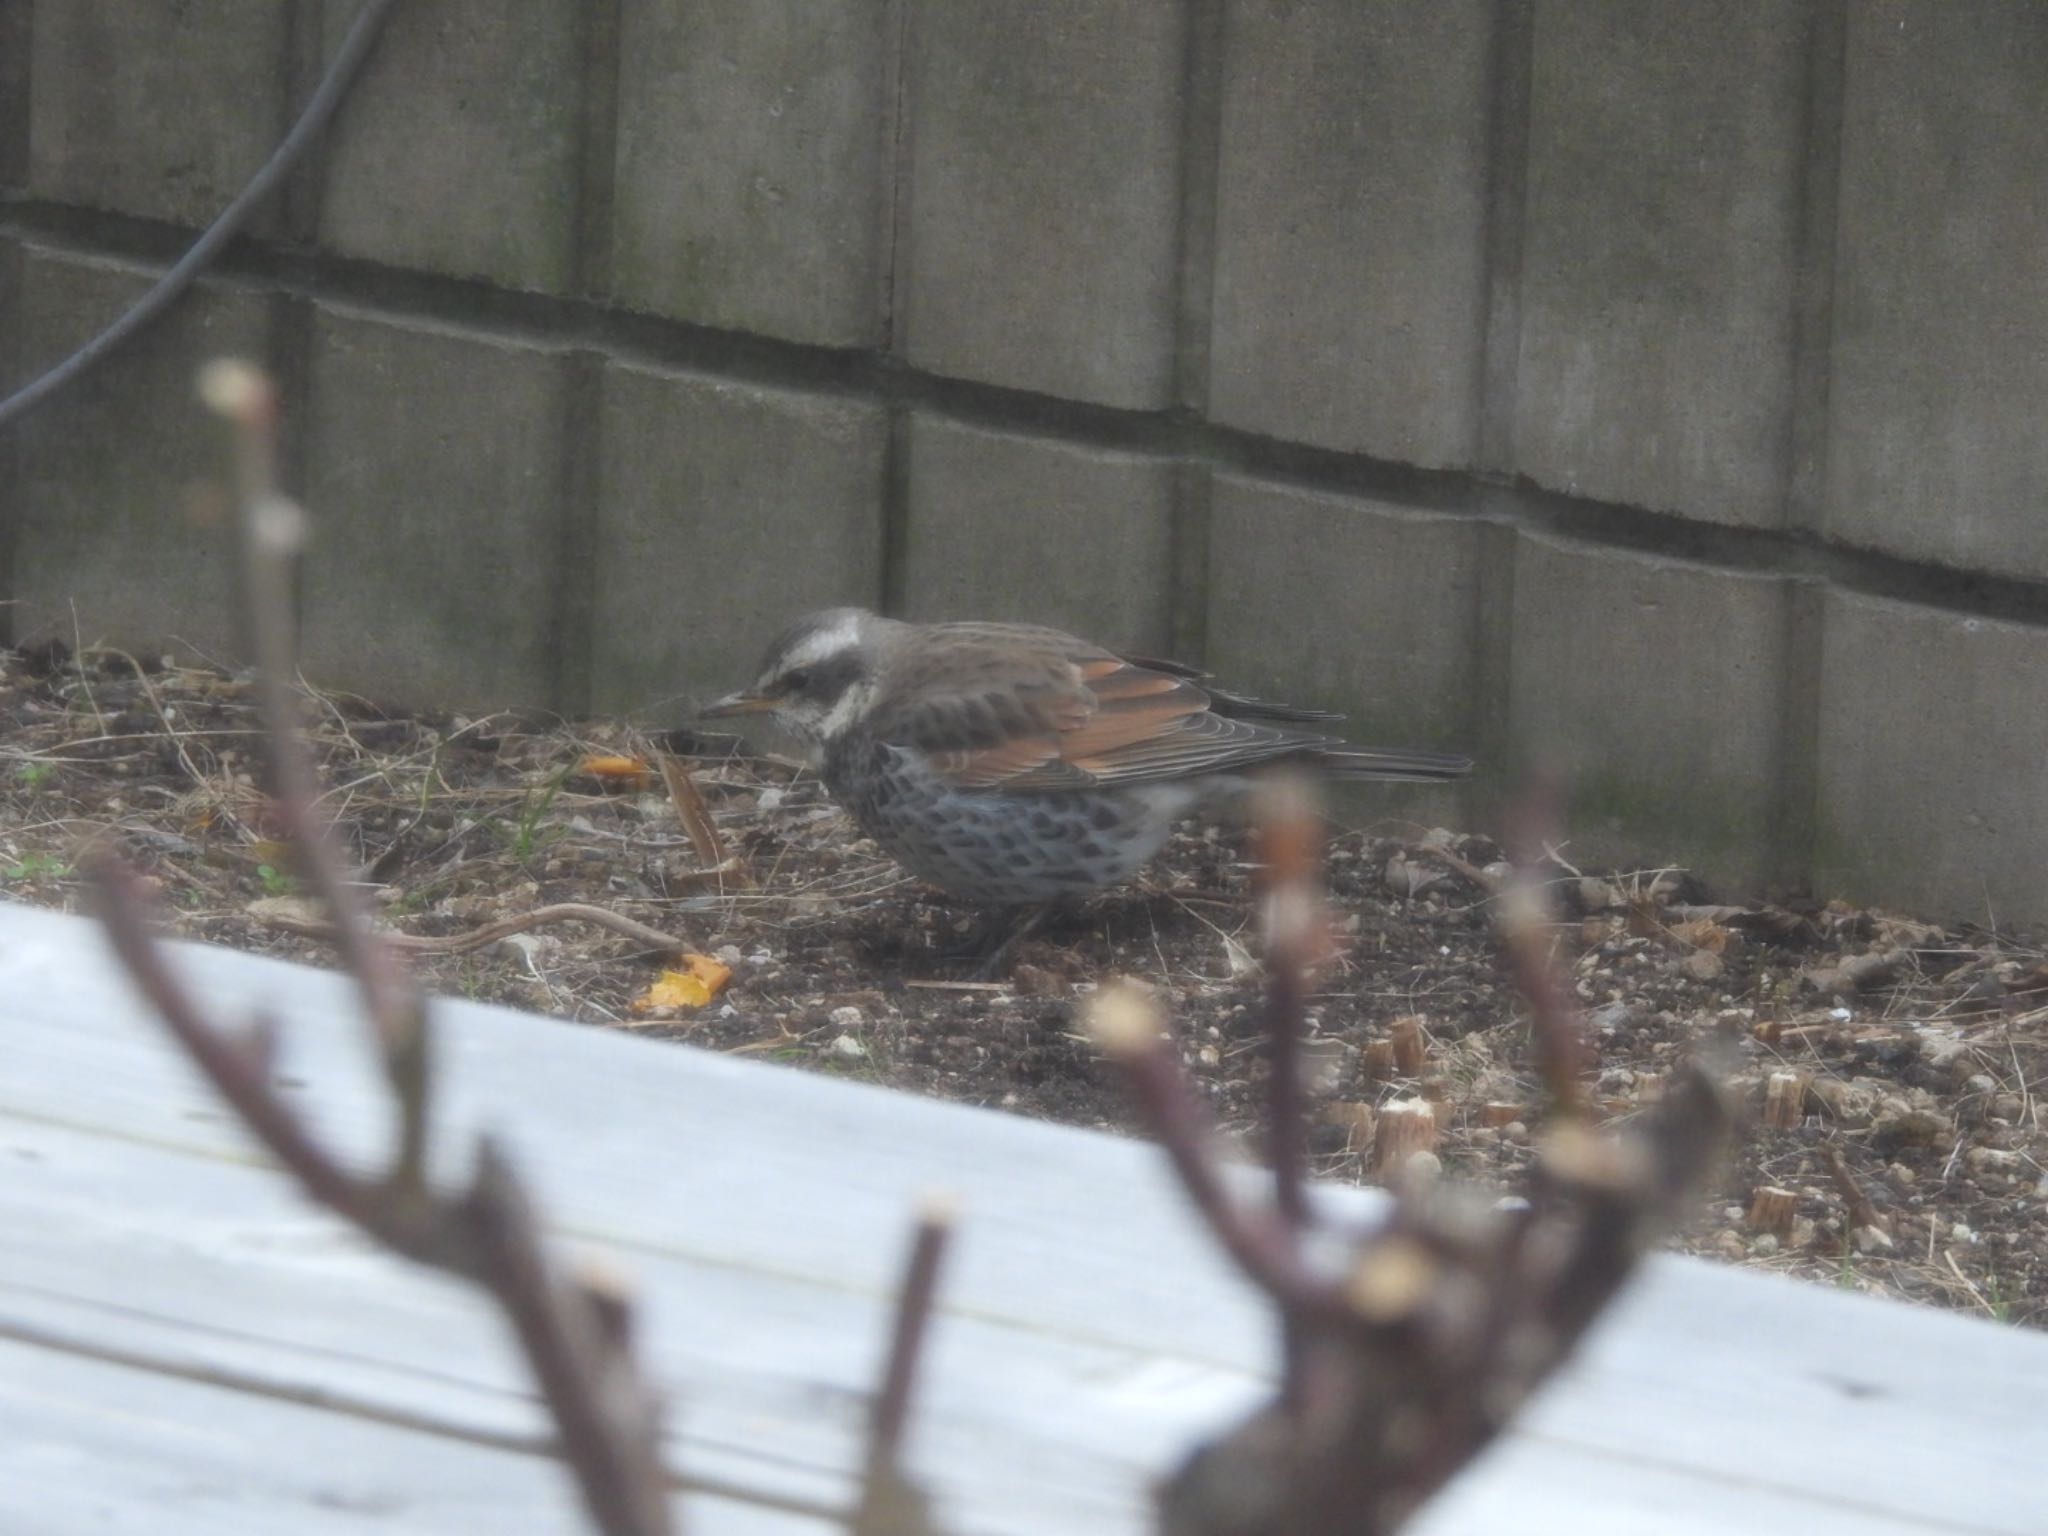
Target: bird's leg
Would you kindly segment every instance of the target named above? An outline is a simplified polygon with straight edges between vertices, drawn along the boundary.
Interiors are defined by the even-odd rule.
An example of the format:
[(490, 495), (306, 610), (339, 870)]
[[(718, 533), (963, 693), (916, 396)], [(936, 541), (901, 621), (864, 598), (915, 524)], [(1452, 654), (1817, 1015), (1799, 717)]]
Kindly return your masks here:
[(1018, 945), (1037, 931), (1056, 908), (1056, 903), (1047, 902), (1016, 908), (997, 908), (982, 926), (982, 944), (989, 946), (972, 971), (969, 979), (982, 982), (997, 980), (1005, 973)]

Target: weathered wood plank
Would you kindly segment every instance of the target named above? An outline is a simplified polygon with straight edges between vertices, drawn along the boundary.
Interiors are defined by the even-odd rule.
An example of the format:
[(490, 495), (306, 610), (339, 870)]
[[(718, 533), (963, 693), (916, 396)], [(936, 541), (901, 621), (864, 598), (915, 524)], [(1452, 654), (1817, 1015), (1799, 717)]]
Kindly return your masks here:
[[(911, 1199), (934, 1182), (960, 1190), (967, 1210), (912, 1450), (966, 1531), (1141, 1530), (1144, 1486), (1186, 1438), (1251, 1399), (1269, 1362), (1265, 1318), (1189, 1223), (1149, 1147), (460, 1003), (443, 1009), (451, 1126), (494, 1125), (516, 1146), (568, 1241), (615, 1255), (643, 1284), (656, 1371), (678, 1396), (676, 1466), (745, 1489), (828, 1503), (843, 1497)], [(85, 924), (0, 905), (0, 1324), (113, 1340), (149, 1359), (213, 1362), (277, 1387), (317, 1388), (430, 1419), (448, 1434), (520, 1435), (537, 1422), (517, 1367), (490, 1319), (456, 1289), (364, 1252), (262, 1169), (112, 972)], [(2048, 1421), (2048, 1339), (1682, 1261), (1662, 1261), (1510, 1443), (1419, 1527), (1438, 1536), (1526, 1523), (1567, 1504), (1578, 1527), (1619, 1532), (1792, 1528), (1811, 1533), (2040, 1532), (2039, 1424)], [(336, 979), (219, 951), (183, 950), (179, 962), (231, 1013), (261, 998), (293, 1021), (282, 1065), (340, 1141), (374, 1146), (384, 1113)]]
[[(551, 1460), (363, 1417), (0, 1339), (0, 1529), (37, 1536), (121, 1532), (166, 1536), (324, 1536), (445, 1536), (451, 1532), (515, 1532), (546, 1536), (584, 1536), (588, 1528), (565, 1476)], [(678, 1497), (693, 1536), (825, 1536), (839, 1528), (828, 1522), (701, 1494)]]
[[(18, 1234), (0, 1260), (0, 1331), (24, 1326), (99, 1342), (182, 1366), (210, 1364), (287, 1391), (311, 1381), (352, 1402), (399, 1407), (463, 1433), (522, 1436), (543, 1427), (492, 1316), (458, 1287), (385, 1259), (302, 1206), (272, 1171), (199, 1158), (141, 1172), (133, 1144), (0, 1114), (0, 1155), (30, 1158), (37, 1177), (0, 1182), (0, 1232)], [(650, 1298), (646, 1332), (659, 1377), (676, 1388), (676, 1463), (691, 1477), (838, 1506), (849, 1496), (861, 1395), (874, 1377), (882, 1320), (882, 1298), (764, 1271), (643, 1254), (629, 1258)], [(934, 1342), (931, 1389), (912, 1450), (928, 1462), (986, 1461), (970, 1503), (1022, 1502), (1034, 1530), (1135, 1517), (1140, 1457), (1161, 1458), (1177, 1443), (1149, 1407), (1163, 1393), (1183, 1411), (1206, 1396), (1220, 1407), (1242, 1401), (1256, 1388), (1253, 1373), (1141, 1357), (1127, 1347), (1063, 1339), (973, 1317), (951, 1317)], [(1095, 1401), (1101, 1447), (1072, 1444), (1061, 1415), (1077, 1401)]]

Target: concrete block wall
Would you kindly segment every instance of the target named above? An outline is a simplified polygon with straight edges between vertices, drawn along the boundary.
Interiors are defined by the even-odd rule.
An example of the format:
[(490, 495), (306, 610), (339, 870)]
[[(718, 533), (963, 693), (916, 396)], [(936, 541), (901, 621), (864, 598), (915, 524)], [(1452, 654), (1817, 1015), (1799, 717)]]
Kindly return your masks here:
[(1207, 405), (1212, 419), (1258, 434), (1428, 467), (1470, 467), (1477, 456), (1484, 329), (1492, 6), (1489, 0), (1399, 0), (1379, 6), (1332, 0), (1286, 5), (1249, 0), (1223, 7), (1219, 103)]
[[(476, 0), (407, 0), (326, 144), (190, 301), (161, 327), (0, 442), (0, 623), (16, 641), (52, 634), (236, 659), (229, 567), (209, 496), (220, 440), (188, 400), (192, 366), (224, 349), (268, 358), (289, 399), (288, 471), (318, 518), (302, 623), (313, 675), (391, 700), (676, 715), (746, 674), (767, 635), (802, 608), (858, 600), (914, 616), (1031, 617), (1206, 663), (1243, 687), (1349, 711), (1360, 739), (1470, 746), (1487, 766), (1469, 791), (1386, 792), (1346, 803), (1353, 817), (1488, 821), (1526, 767), (1553, 765), (1574, 785), (1573, 842), (1588, 861), (1687, 861), (1732, 895), (1791, 888), (2009, 924), (2048, 927), (2048, 180), (2048, 12), (2026, 0), (1087, 0), (545, 0), (508, 17)], [(137, 7), (125, 0), (19, 0), (0, 8), (0, 378), (23, 381), (120, 309), (265, 158), (356, 15), (350, 0)]]

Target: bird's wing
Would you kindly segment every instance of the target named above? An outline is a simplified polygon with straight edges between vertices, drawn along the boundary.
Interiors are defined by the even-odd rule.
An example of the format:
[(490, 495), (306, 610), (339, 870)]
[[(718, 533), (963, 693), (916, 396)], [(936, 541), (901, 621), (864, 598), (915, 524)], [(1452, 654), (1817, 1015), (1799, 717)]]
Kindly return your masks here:
[(1338, 745), (1333, 740), (1215, 713), (1210, 694), (1177, 666), (1170, 670), (1127, 660), (1057, 631), (1022, 626), (947, 625), (932, 645), (902, 659), (882, 681), (869, 723), (880, 740), (919, 750), (936, 771), (964, 789), (1058, 790), (1135, 783), (1234, 768), (1306, 748)]
[(1209, 696), (1211, 708), (1218, 714), (1239, 718), (1309, 724), (1332, 724), (1344, 719), (1340, 713), (1323, 709), (1276, 703), (1227, 690), (1217, 685), (1210, 672), (1184, 663), (1119, 653), (1131, 665), (1183, 678), (1197, 685)]

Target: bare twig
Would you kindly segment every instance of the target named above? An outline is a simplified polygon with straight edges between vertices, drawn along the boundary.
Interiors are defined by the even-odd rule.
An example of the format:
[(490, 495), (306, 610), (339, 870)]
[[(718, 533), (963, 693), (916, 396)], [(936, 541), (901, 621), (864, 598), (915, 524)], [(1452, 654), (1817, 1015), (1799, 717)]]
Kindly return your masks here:
[[(387, 931), (380, 933), (380, 942), (395, 949), (418, 954), (450, 954), (470, 951), (517, 933), (557, 923), (575, 921), (600, 926), (662, 953), (680, 953), (688, 946), (674, 936), (607, 909), (584, 903), (559, 903), (537, 908), (458, 934), (438, 936), (411, 935)], [(281, 911), (266, 911), (260, 918), (266, 925), (299, 935), (340, 943), (340, 930), (332, 923), (303, 920)]]
[[(1091, 1022), (1098, 1039), (1124, 1070), (1146, 1118), (1205, 1224), (1240, 1267), (1275, 1300), (1286, 1359), (1281, 1390), (1272, 1404), (1223, 1437), (1196, 1450), (1161, 1489), (1161, 1528), (1169, 1536), (1385, 1536), (1469, 1461), (1572, 1348), (1630, 1274), (1640, 1254), (1706, 1174), (1729, 1124), (1729, 1112), (1715, 1083), (1697, 1067), (1674, 1072), (1661, 1106), (1624, 1136), (1599, 1135), (1571, 1114), (1545, 1142), (1526, 1200), (1500, 1209), (1421, 1179), (1395, 1180), (1391, 1213), (1376, 1229), (1349, 1237), (1350, 1258), (1335, 1281), (1323, 1279), (1337, 1234), (1319, 1230), (1304, 1200), (1290, 1219), (1279, 1207), (1298, 1186), (1283, 1166), (1276, 1174), (1274, 1207), (1238, 1199), (1223, 1185), (1201, 1116), (1149, 999), (1126, 987), (1099, 994)], [(1516, 976), (1529, 1000), (1536, 1053), (1551, 1091), (1568, 1111), (1580, 1106), (1578, 1021), (1553, 961), (1540, 909), (1526, 906), (1503, 926)], [(1282, 985), (1267, 991), (1268, 1035), (1283, 1061), (1282, 1037), (1299, 1026), (1299, 999)], [(1269, 955), (1289, 945), (1285, 919), (1269, 927)], [(1277, 1085), (1271, 1108), (1283, 1118), (1299, 1106)], [(1282, 806), (1283, 829), (1268, 837), (1269, 858), (1288, 843)], [(1288, 1133), (1275, 1126), (1275, 1160), (1287, 1158)], [(1505, 893), (1510, 908), (1525, 885), (1517, 881)]]
[(924, 1202), (898, 1291), (894, 1323), (881, 1384), (870, 1413), (868, 1463), (871, 1467), (898, 1463), (923, 1345), (936, 1296), (940, 1268), (956, 1217), (950, 1198), (929, 1195)]
[(422, 1001), (391, 950), (376, 943), (362, 894), (343, 869), (321, 810), (319, 782), (298, 734), (290, 680), (295, 676), (292, 572), (305, 538), (305, 514), (275, 488), (276, 392), (269, 379), (245, 363), (217, 362), (202, 372), (201, 389), (209, 404), (236, 426), (244, 598), (257, 664), (256, 693), (268, 731), (274, 809), (281, 829), (302, 863), (309, 886), (333, 915), (335, 940), (380, 1040), (384, 1069), (400, 1111), (400, 1137), (392, 1171), (395, 1180), (415, 1184), (422, 1178), (431, 1099), (432, 1060)]
[(474, 1182), (461, 1203), (484, 1283), (491, 1289), (518, 1335), (560, 1433), (564, 1458), (576, 1469), (587, 1507), (602, 1532), (659, 1533), (670, 1530), (666, 1476), (659, 1451), (659, 1401), (632, 1361), (629, 1306), (623, 1294), (607, 1283), (567, 1282), (552, 1272), (541, 1233), (521, 1181), (494, 1139), (479, 1137)]
[[(177, 1039), (249, 1129), (318, 1202), (410, 1257), (425, 1257), (420, 1238), (392, 1201), (380, 1199), (380, 1190), (342, 1169), (316, 1142), (292, 1108), (273, 1090), (265, 1067), (272, 1048), (237, 1040), (211, 1023), (179, 983), (148, 930), (145, 899), (137, 876), (109, 856), (96, 869), (101, 897), (101, 917), (117, 955), (135, 983)], [(261, 1020), (256, 1027), (269, 1035), (270, 1023)]]
[[(1322, 822), (1309, 784), (1294, 773), (1281, 773), (1262, 783), (1255, 809), (1260, 872), (1266, 979), (1264, 1021), (1268, 1052), (1268, 1155), (1273, 1171), (1274, 1209), (1299, 1240), (1311, 1224), (1306, 1190), (1307, 1158), (1303, 1073), (1303, 1037), (1307, 1029), (1306, 1002), (1314, 967), (1328, 956), (1329, 928), (1320, 883)], [(1289, 1414), (1303, 1409), (1310, 1389), (1307, 1329), (1294, 1308), (1281, 1309), (1282, 1376), (1281, 1404)]]
[(1577, 1011), (1551, 949), (1556, 931), (1548, 893), (1537, 870), (1544, 861), (1557, 862), (1554, 850), (1555, 790), (1540, 784), (1516, 813), (1510, 842), (1515, 858), (1515, 869), (1499, 899), (1499, 923), (1513, 978), (1531, 1011), (1531, 1045), (1537, 1070), (1561, 1115), (1582, 1117), (1588, 1108), (1584, 1082), (1587, 1048), (1575, 1021)]
[(632, 1360), (629, 1304), (611, 1285), (563, 1280), (550, 1265), (524, 1188), (495, 1142), (479, 1138), (472, 1181), (460, 1194), (442, 1194), (426, 1181), (431, 1045), (425, 1005), (393, 953), (370, 930), (317, 809), (317, 779), (296, 736), (291, 691), (290, 558), (298, 543), (300, 513), (273, 491), (271, 469), (276, 400), (267, 380), (243, 365), (214, 365), (204, 380), (209, 400), (240, 427), (247, 591), (278, 817), (334, 918), (334, 930), (381, 1046), (388, 1085), (400, 1109), (399, 1145), (381, 1176), (357, 1175), (334, 1158), (270, 1084), (275, 1030), (261, 1019), (243, 1035), (210, 1020), (176, 979), (148, 932), (139, 881), (109, 859), (99, 871), (106, 925), (117, 954), (174, 1035), (247, 1127), (312, 1197), (400, 1255), (470, 1280), (494, 1295), (520, 1342), (560, 1433), (560, 1447), (591, 1515), (609, 1536), (663, 1536), (671, 1529), (654, 1394)]
[[(118, 657), (129, 666), (150, 704), (163, 731), (186, 774), (201, 789), (211, 789), (206, 777), (193, 760), (186, 746), (185, 734), (176, 727), (154, 683), (140, 662), (128, 652), (110, 647), (99, 647), (99, 653)], [(236, 814), (224, 794), (216, 797), (220, 814), (245, 843), (255, 841), (254, 836)]]
[(1091, 1002), (1086, 1021), (1093, 1038), (1122, 1071), (1141, 1116), (1169, 1158), (1183, 1189), (1226, 1251), (1252, 1281), (1284, 1305), (1324, 1311), (1336, 1305), (1335, 1288), (1315, 1277), (1308, 1267), (1293, 1226), (1270, 1208), (1240, 1203), (1225, 1187), (1208, 1117), (1180, 1071), (1169, 1041), (1162, 1034), (1164, 1020), (1153, 1000), (1128, 984), (1104, 987)]
[(1848, 1167), (1837, 1148), (1831, 1145), (1823, 1145), (1820, 1150), (1832, 1181), (1843, 1200), (1849, 1219), (1850, 1233), (1859, 1228), (1871, 1228), (1883, 1233), (1887, 1226), (1881, 1214)]
[(936, 1530), (925, 1490), (903, 1468), (901, 1454), (919, 1366), (936, 1299), (938, 1277), (955, 1218), (951, 1198), (930, 1195), (925, 1199), (897, 1295), (891, 1335), (880, 1383), (870, 1408), (868, 1443), (861, 1497), (852, 1522), (853, 1536), (933, 1536)]
[(1438, 844), (1424, 842), (1409, 845), (1408, 851), (1441, 864), (1491, 896), (1499, 896), (1505, 888), (1504, 882), (1493, 873), (1470, 862), (1451, 849)]
[(1321, 824), (1307, 786), (1294, 775), (1283, 775), (1262, 785), (1257, 820), (1263, 903), (1267, 996), (1264, 1010), (1269, 1061), (1268, 1102), (1268, 1156), (1273, 1168), (1275, 1207), (1289, 1225), (1305, 1227), (1308, 1217), (1305, 1192), (1306, 1164), (1302, 1071), (1302, 1041), (1310, 974), (1327, 945), (1327, 926), (1317, 878)]

